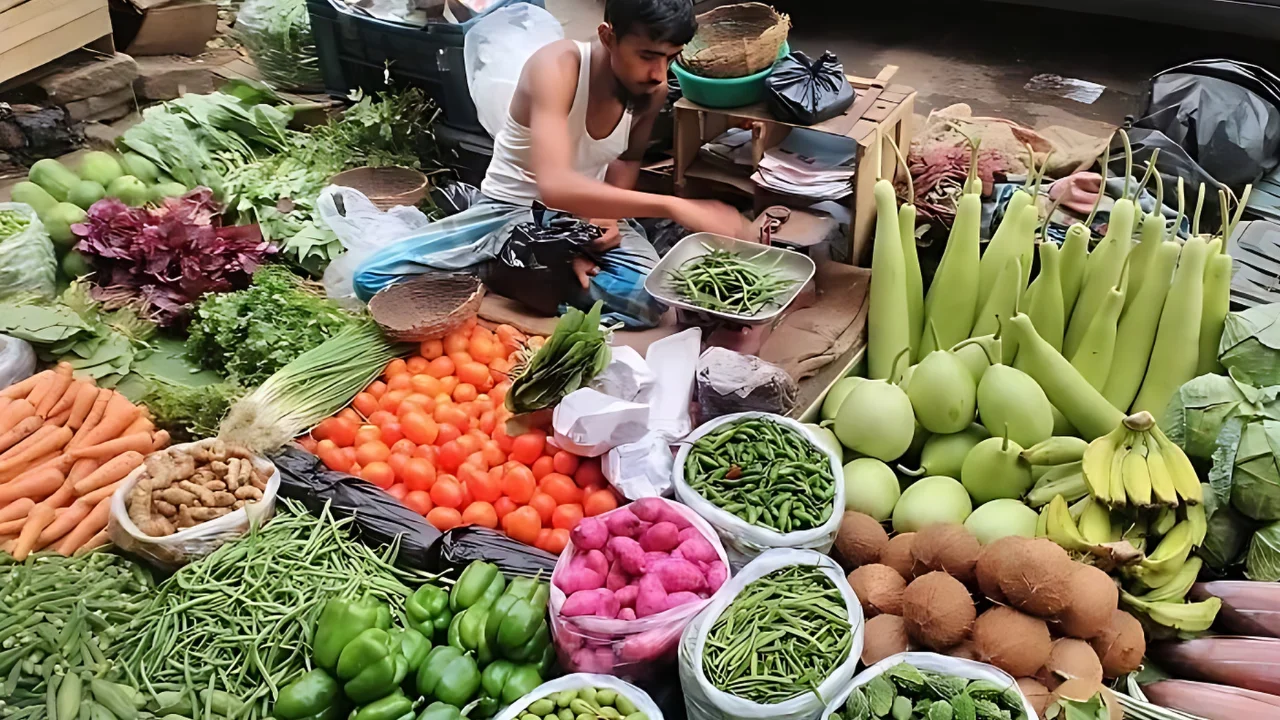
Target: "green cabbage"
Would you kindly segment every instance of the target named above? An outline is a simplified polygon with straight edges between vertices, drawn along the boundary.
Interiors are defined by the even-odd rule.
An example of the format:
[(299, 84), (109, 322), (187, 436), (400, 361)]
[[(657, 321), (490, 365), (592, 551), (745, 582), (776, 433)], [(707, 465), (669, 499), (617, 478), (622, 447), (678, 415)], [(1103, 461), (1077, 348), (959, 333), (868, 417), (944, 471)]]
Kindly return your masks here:
[(1259, 521), (1271, 521), (1280, 520), (1280, 430), (1280, 421), (1268, 420), (1256, 420), (1245, 425), (1237, 448), (1231, 482), (1231, 504), (1242, 514)]
[(1222, 425), (1233, 416), (1249, 413), (1253, 408), (1249, 405), (1244, 388), (1227, 376), (1207, 374), (1193, 379), (1182, 385), (1174, 395), (1159, 425), (1166, 433), (1170, 440), (1179, 445), (1191, 457), (1208, 459), (1212, 454)]
[(1207, 521), (1207, 529), (1204, 541), (1196, 552), (1208, 566), (1216, 570), (1222, 570), (1240, 560), (1248, 544), (1254, 528), (1254, 524), (1225, 502), (1221, 500), (1209, 485), (1203, 484), (1205, 498), (1204, 502)]
[(1253, 581), (1273, 582), (1280, 581), (1280, 523), (1273, 523), (1258, 530), (1252, 540), (1246, 561), (1246, 576)]
[(1239, 313), (1230, 313), (1226, 319), (1219, 347), (1219, 360), (1237, 380), (1260, 387), (1280, 384), (1280, 303), (1252, 307)]

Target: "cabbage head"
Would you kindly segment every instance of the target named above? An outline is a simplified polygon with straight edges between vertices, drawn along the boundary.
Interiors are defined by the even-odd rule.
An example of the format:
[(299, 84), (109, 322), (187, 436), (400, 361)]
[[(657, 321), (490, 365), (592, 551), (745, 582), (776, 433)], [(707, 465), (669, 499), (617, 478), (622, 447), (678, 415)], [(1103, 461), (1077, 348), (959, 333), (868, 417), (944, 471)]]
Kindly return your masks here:
[(1250, 545), (1245, 568), (1246, 576), (1252, 581), (1273, 582), (1280, 581), (1280, 523), (1273, 523), (1260, 529), (1256, 532)]
[(1219, 496), (1209, 484), (1202, 484), (1207, 525), (1205, 539), (1196, 552), (1209, 567), (1220, 571), (1242, 560), (1256, 524), (1241, 514)]
[(1259, 387), (1280, 384), (1280, 302), (1253, 307), (1227, 316), (1219, 346), (1219, 360), (1237, 380)]
[[(1227, 420), (1238, 415), (1248, 415), (1256, 412), (1259, 408), (1248, 400), (1250, 396), (1257, 397), (1259, 391), (1239, 383), (1225, 375), (1207, 374), (1192, 379), (1181, 386), (1171, 400), (1164, 416), (1159, 423), (1171, 441), (1180, 446), (1190, 457), (1209, 459), (1214, 451), (1221, 428)], [(1274, 400), (1275, 394), (1270, 394), (1269, 399)]]
[(1234, 467), (1231, 478), (1231, 503), (1235, 509), (1252, 519), (1267, 522), (1280, 520), (1280, 421), (1259, 419), (1249, 422), (1244, 426), (1236, 452)]

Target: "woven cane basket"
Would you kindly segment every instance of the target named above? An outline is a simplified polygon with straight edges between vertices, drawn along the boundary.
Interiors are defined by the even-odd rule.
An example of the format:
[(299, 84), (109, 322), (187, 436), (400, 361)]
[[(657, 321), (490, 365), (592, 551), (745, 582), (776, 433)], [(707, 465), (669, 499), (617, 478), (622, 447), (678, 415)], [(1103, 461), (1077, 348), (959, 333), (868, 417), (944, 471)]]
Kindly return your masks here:
[(698, 29), (695, 37), (684, 47), (679, 62), (693, 74), (711, 78), (736, 78), (751, 75), (772, 66), (777, 58), (780, 47), (787, 38), (790, 27), (789, 17), (764, 4), (753, 2), (722, 6), (698, 16)]

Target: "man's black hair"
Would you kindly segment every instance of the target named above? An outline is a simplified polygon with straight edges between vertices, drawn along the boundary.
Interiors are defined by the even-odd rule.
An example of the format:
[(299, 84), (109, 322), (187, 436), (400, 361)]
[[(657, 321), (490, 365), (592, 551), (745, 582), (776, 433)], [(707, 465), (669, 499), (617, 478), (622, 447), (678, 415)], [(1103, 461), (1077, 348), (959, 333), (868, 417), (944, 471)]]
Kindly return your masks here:
[(681, 45), (688, 43), (693, 37), (697, 29), (692, 0), (605, 0), (604, 20), (612, 26), (615, 34), (619, 37), (630, 34), (643, 34), (653, 41)]

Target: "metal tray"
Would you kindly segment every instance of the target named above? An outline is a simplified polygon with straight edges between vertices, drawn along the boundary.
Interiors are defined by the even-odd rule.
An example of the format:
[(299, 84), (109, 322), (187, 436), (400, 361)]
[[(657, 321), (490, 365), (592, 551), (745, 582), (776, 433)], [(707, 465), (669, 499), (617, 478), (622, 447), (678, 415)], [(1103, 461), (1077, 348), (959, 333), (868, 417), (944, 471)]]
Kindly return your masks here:
[[(791, 304), (814, 275), (817, 268), (812, 259), (805, 255), (785, 249), (752, 243), (710, 233), (702, 232), (688, 235), (677, 243), (659, 262), (646, 279), (644, 286), (647, 292), (662, 303), (703, 315), (748, 325), (762, 324), (773, 320)], [(765, 308), (754, 315), (746, 316), (710, 310), (689, 302), (681, 297), (671, 285), (669, 278), (671, 272), (689, 260), (708, 254), (710, 250), (730, 251), (763, 267), (772, 267), (784, 278), (794, 280), (793, 289), (780, 298), (778, 305)]]

